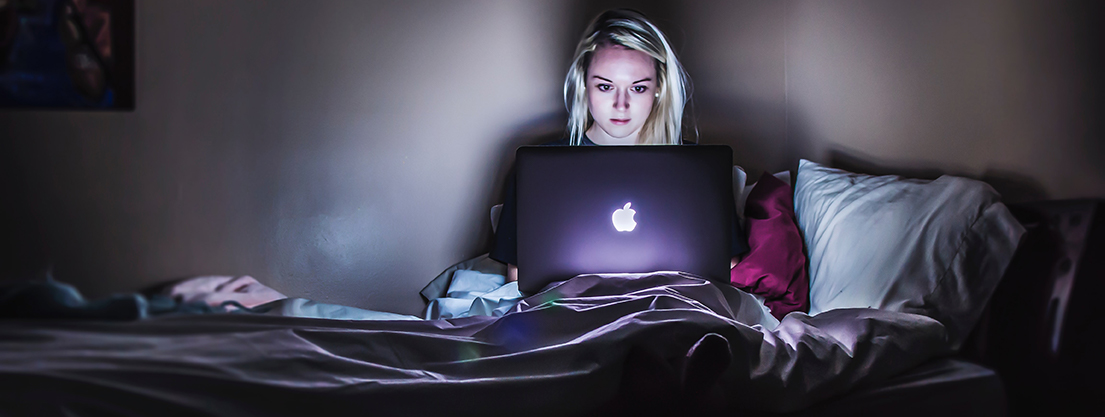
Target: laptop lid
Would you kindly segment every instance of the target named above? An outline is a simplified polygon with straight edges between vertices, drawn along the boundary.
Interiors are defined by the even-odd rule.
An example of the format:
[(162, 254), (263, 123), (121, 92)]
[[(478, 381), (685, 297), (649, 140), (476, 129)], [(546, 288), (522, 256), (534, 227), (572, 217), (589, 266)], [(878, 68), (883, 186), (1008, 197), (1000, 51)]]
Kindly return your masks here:
[(723, 145), (668, 145), (664, 146), (528, 146), (519, 148), (516, 154), (518, 283), (521, 291), (533, 294), (549, 283), (588, 273), (639, 273), (657, 271), (682, 271), (720, 282), (728, 282), (733, 213), (732, 149)]

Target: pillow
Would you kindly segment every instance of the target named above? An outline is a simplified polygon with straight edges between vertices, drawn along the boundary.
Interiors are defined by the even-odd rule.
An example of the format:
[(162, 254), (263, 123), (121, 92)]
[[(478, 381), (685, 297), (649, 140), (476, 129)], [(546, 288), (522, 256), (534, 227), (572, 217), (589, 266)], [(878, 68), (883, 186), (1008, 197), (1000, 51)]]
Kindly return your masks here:
[(491, 211), (490, 209), (491, 225), (493, 230), (493, 234), (497, 233), (497, 227), (499, 222), (499, 218), (502, 211), (503, 205), (502, 203), (492, 206)]
[(984, 182), (945, 175), (932, 181), (858, 174), (826, 167), (807, 160), (800, 160), (795, 193), (796, 216), (809, 256), (811, 315), (838, 308), (866, 307), (926, 315), (939, 321), (947, 328), (951, 347), (957, 350), (975, 324), (1008, 265), (1025, 230), (1000, 201), (1000, 195)]
[[(750, 193), (754, 188), (756, 183), (746, 186), (747, 174), (743, 168), (735, 165), (733, 173), (733, 184), (735, 201), (736, 213), (740, 222), (742, 229), (746, 229), (745, 209), (746, 201)], [(781, 180), (788, 185), (792, 185), (790, 171), (781, 171), (772, 175)]]
[(795, 311), (807, 312), (809, 308), (809, 278), (807, 272), (804, 244), (797, 225), (794, 212), (792, 190), (790, 186), (777, 177), (764, 172), (748, 196), (744, 210), (747, 220), (746, 228), (750, 250), (741, 261), (731, 271), (731, 284), (738, 289), (764, 297), (764, 302), (774, 317), (781, 320), (786, 314)]
[(746, 186), (747, 175), (743, 168), (735, 165), (733, 168), (733, 185), (736, 213), (739, 221), (744, 222), (744, 209), (747, 198), (746, 190), (750, 191), (751, 187)]

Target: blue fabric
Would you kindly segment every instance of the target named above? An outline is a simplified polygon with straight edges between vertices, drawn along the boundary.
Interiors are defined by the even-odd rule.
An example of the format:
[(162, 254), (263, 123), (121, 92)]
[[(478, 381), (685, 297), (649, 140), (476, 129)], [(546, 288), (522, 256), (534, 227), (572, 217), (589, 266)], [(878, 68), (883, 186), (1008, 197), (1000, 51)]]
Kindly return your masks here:
[(425, 318), (429, 320), (477, 316), (490, 316), (497, 317), (501, 316), (513, 308), (524, 297), (519, 291), (516, 282), (506, 283), (503, 275), (486, 273), (470, 270), (458, 270), (454, 272), (445, 296), (432, 299), (427, 306)]
[(213, 313), (226, 311), (225, 306), (212, 307), (202, 303), (183, 303), (165, 296), (155, 296), (147, 297), (141, 294), (117, 294), (103, 299), (90, 301), (85, 299), (76, 288), (68, 284), (48, 278), (44, 280), (19, 281), (0, 285), (0, 319), (77, 319), (130, 321), (142, 319), (153, 315)]
[(455, 272), (445, 297), (454, 298), (473, 298), (479, 295), (491, 292), (501, 287), (505, 284), (505, 278), (503, 275), (483, 273), (477, 271), (467, 270), (459, 270)]
[[(238, 313), (348, 320), (420, 320), (416, 316), (374, 311), (298, 298), (282, 299), (251, 308), (247, 308), (233, 301), (226, 302), (219, 306), (210, 306), (202, 302), (185, 303), (167, 296), (159, 295), (146, 296), (140, 293), (118, 294), (99, 300), (86, 300), (76, 288), (68, 284), (48, 278), (43, 280), (18, 281), (0, 285), (0, 319), (74, 319), (132, 321), (160, 315), (220, 313)], [(443, 296), (431, 299), (425, 313), (425, 319), (454, 318), (476, 316), (500, 317), (513, 308), (523, 297), (514, 282), (506, 283), (504, 275), (464, 269), (458, 269), (451, 274), (448, 287)]]
[[(428, 320), (481, 316), (500, 317), (512, 309), (524, 297), (518, 290), (516, 283), (505, 283), (505, 275), (466, 269), (457, 269), (448, 275), (448, 286), (440, 297), (427, 296), (429, 301), (424, 317)], [(241, 308), (240, 312), (277, 316), (314, 318), (344, 320), (421, 320), (422, 317), (363, 309), (353, 307), (324, 303), (302, 298), (288, 298), (274, 301), (251, 308)]]
[(422, 320), (416, 316), (362, 309), (354, 307), (324, 303), (302, 298), (288, 298), (277, 300), (244, 310), (248, 312), (266, 315), (346, 320)]

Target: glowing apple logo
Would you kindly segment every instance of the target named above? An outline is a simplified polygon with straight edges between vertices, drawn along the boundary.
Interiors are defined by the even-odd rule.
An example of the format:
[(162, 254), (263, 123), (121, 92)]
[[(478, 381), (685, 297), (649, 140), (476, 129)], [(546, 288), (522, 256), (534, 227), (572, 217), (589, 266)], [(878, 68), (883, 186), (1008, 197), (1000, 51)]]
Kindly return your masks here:
[(631, 202), (627, 202), (622, 209), (618, 209), (613, 212), (612, 219), (613, 224), (616, 230), (620, 232), (628, 232), (633, 230), (637, 224), (634, 218), (636, 211), (631, 208)]

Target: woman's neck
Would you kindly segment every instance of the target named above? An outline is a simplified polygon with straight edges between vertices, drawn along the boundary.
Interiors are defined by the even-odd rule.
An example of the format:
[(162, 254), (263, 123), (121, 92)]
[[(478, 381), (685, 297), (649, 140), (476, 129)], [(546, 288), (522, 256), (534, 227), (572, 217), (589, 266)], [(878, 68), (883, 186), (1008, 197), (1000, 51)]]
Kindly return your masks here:
[(597, 145), (636, 145), (639, 132), (635, 132), (622, 138), (616, 138), (609, 135), (596, 125), (592, 125), (585, 133), (588, 138)]

